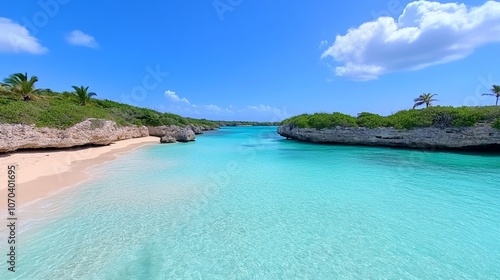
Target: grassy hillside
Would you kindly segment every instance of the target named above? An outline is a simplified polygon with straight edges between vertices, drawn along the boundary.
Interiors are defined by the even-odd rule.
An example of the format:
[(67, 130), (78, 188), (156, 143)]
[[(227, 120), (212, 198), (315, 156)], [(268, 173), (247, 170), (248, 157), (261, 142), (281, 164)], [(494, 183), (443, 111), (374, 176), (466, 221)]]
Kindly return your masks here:
[(467, 127), (474, 126), (479, 122), (491, 122), (495, 128), (500, 129), (500, 106), (470, 107), (445, 107), (437, 106), (418, 110), (414, 109), (401, 111), (389, 116), (382, 116), (370, 113), (361, 113), (356, 117), (336, 112), (331, 114), (326, 113), (304, 114), (286, 119), (281, 124), (294, 124), (298, 127), (303, 128), (315, 128), (319, 129), (326, 128), (332, 128), (337, 126), (360, 127), (376, 128), (377, 127), (393, 127), (399, 129), (410, 129), (420, 127), (429, 127), (433, 126), (440, 127)]
[(80, 105), (76, 99), (69, 93), (45, 92), (41, 94), (33, 95), (33, 100), (29, 101), (23, 101), (18, 94), (0, 94), (0, 123), (15, 123), (34, 124), (38, 127), (43, 127), (66, 128), (71, 126), (88, 118), (101, 118), (115, 121), (119, 125), (125, 126), (130, 125), (147, 125), (151, 126), (170, 125), (184, 126), (189, 124), (200, 125), (207, 125), (213, 127), (218, 126), (217, 122), (182, 117), (178, 115), (167, 113), (161, 113), (154, 110), (136, 107), (108, 100), (102, 100), (92, 99), (84, 106)]
[(185, 126), (190, 124), (197, 125), (204, 125), (209, 127), (247, 125), (279, 125), (279, 123), (265, 122), (223, 121), (213, 121), (204, 119), (186, 118), (175, 114), (167, 113), (163, 113), (150, 109), (141, 108), (109, 100), (103, 100), (93, 99), (89, 100), (85, 106), (80, 105), (76, 97), (70, 92), (59, 93), (51, 91), (47, 91), (37, 94), (32, 94), (33, 100), (29, 101), (23, 101), (20, 95), (0, 91), (0, 123), (13, 123), (34, 124), (38, 127), (66, 128), (71, 126), (88, 118), (98, 118), (112, 120), (121, 126), (136, 125), (156, 126), (169, 125)]

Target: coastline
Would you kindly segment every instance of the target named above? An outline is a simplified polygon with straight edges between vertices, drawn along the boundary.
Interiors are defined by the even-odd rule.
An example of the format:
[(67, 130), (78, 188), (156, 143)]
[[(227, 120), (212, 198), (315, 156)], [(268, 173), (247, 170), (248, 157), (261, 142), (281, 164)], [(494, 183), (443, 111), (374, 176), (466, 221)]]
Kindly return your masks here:
[(29, 150), (0, 155), (0, 182), (6, 182), (0, 185), (0, 197), (7, 197), (7, 175), (6, 173), (8, 165), (17, 165), (16, 172), (16, 202), (20, 205), (48, 196), (52, 192), (80, 183), (90, 178), (90, 175), (84, 172), (90, 167), (114, 160), (121, 154), (129, 152), (144, 146), (159, 143), (159, 137), (143, 137), (118, 141), (106, 146), (73, 148), (61, 150), (54, 149), (48, 150)]
[(435, 151), (439, 150), (448, 151), (467, 151), (496, 152), (500, 151), (500, 130), (487, 123), (482, 123), (477, 125), (468, 127), (419, 127), (408, 129), (398, 129), (391, 127), (380, 127), (374, 128), (360, 127), (340, 126), (329, 128), (300, 128), (293, 124), (284, 124), (278, 127), (277, 133), (288, 139), (314, 143), (365, 146), (372, 146), (413, 149), (417, 149), (429, 151)]

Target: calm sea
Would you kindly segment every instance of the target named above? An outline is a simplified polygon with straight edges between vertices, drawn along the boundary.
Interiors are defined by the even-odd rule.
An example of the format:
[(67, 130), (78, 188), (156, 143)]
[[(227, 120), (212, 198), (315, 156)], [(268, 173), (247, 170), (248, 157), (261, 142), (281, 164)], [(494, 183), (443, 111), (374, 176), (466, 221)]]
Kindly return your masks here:
[(121, 156), (116, 160), (89, 170), (93, 179), (27, 206), (20, 212), (16, 273), (7, 272), (7, 232), (4, 225), (0, 230), (1, 279), (336, 279), (500, 279), (500, 155), (465, 154), (365, 147), (317, 145), (284, 140), (276, 132), (276, 127), (232, 127), (198, 136), (195, 143), (148, 146)]

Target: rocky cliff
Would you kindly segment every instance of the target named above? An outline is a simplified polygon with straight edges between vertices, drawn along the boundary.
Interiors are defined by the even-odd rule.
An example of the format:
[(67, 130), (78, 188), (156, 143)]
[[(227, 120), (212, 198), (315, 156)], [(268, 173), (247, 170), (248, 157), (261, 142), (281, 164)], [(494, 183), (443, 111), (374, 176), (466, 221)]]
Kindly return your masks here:
[(445, 128), (430, 127), (426, 128), (418, 128), (407, 130), (400, 130), (392, 128), (377, 128), (373, 129), (361, 127), (360, 128), (348, 127), (338, 127), (330, 129), (323, 129), (299, 128), (292, 124), (287, 124), (281, 125), (278, 129), (279, 134), (289, 139), (318, 143), (325, 143), (355, 145), (384, 146), (393, 147), (418, 148), (443, 149), (455, 149), (474, 150), (478, 149), (491, 150), (500, 150), (500, 129), (492, 128), (490, 124), (483, 123), (473, 127)]
[(217, 128), (206, 125), (202, 125), (196, 126), (192, 124), (188, 126), (196, 135), (201, 134), (203, 134), (203, 131), (215, 130)]
[(213, 130), (214, 128), (207, 126), (197, 126), (191, 125), (186, 127), (170, 126), (148, 127), (144, 126), (140, 127), (132, 126), (124, 127), (120, 127), (113, 121), (97, 119), (88, 119), (67, 129), (45, 128), (47, 127), (38, 128), (33, 125), (19, 124), (0, 124), (0, 153), (5, 152), (9, 152), (21, 149), (56, 148), (66, 148), (87, 145), (108, 145), (116, 141), (149, 136), (155, 136), (160, 138), (159, 142), (164, 143), (187, 142), (195, 140), (195, 134), (201, 134), (206, 130)]
[(108, 120), (92, 119), (88, 119), (67, 129), (45, 128), (38, 128), (33, 125), (17, 124), (0, 124), (0, 152), (8, 152), (20, 149), (53, 148), (65, 148), (86, 145), (108, 145), (116, 141), (121, 140), (149, 136), (147, 127), (118, 127), (116, 123)]

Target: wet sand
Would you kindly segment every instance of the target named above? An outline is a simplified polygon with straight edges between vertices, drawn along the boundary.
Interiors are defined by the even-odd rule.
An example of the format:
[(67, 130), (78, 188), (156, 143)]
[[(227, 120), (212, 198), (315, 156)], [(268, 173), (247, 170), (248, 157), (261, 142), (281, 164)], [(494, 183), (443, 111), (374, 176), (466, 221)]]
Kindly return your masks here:
[(8, 154), (0, 154), (0, 195), (1, 201), (2, 210), (7, 198), (7, 192), (8, 178), (7, 176), (8, 166), (12, 165), (16, 165), (16, 203), (19, 205), (39, 199), (47, 196), (51, 193), (69, 186), (75, 185), (88, 179), (89, 175), (84, 171), (89, 167), (107, 162), (116, 159), (120, 154), (128, 152), (143, 146), (159, 143), (159, 138), (155, 137), (145, 137), (119, 141), (107, 146), (74, 148), (61, 150), (57, 149), (45, 150), (21, 151)]

